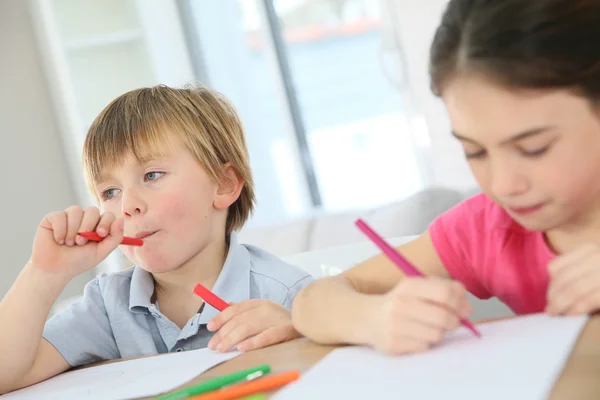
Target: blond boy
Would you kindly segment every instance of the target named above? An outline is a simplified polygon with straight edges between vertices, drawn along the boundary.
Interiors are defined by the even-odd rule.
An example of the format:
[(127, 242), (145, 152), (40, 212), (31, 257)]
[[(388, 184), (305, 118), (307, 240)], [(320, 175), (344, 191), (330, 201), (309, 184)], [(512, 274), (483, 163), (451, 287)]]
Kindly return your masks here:
[[(239, 244), (236, 235), (252, 211), (254, 204), (253, 184), (242, 126), (233, 107), (221, 96), (207, 89), (180, 89), (158, 86), (131, 91), (119, 97), (104, 109), (91, 126), (84, 145), (84, 171), (90, 188), (98, 200), (98, 205), (84, 210), (76, 206), (47, 215), (40, 224), (34, 240), (31, 258), (0, 305), (0, 365), (11, 367), (0, 370), (0, 394), (35, 383), (76, 366), (101, 360), (133, 357), (208, 347), (223, 352), (234, 347), (246, 351), (298, 337), (292, 325), (289, 309), (297, 292), (313, 280), (310, 275), (257, 248)], [(136, 266), (118, 273), (100, 275), (86, 285), (83, 297), (66, 310), (45, 322), (51, 307), (67, 283), (75, 276), (93, 268), (117, 248), (124, 235), (144, 238), (143, 247), (121, 246), (121, 250)], [(202, 284), (233, 305), (220, 314), (192, 293), (197, 282)], [(89, 242), (76, 233), (93, 230), (105, 238), (102, 242)]]

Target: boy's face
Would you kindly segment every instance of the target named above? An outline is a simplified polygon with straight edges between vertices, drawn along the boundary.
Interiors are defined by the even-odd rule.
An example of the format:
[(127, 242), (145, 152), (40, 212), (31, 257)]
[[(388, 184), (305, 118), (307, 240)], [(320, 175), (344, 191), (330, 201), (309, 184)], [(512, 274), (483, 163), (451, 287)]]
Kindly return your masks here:
[(210, 244), (218, 240), (224, 241), (227, 209), (237, 198), (236, 194), (219, 187), (209, 176), (193, 156), (183, 145), (179, 144), (164, 155), (156, 158), (144, 164), (139, 164), (133, 154), (127, 154), (122, 165), (109, 171), (104, 171), (103, 180), (95, 187), (102, 211), (112, 212), (118, 217), (124, 218), (124, 232), (126, 236), (143, 238), (145, 244), (141, 247), (121, 246), (123, 253), (133, 262), (152, 273), (158, 274), (170, 271), (179, 267), (191, 260)]

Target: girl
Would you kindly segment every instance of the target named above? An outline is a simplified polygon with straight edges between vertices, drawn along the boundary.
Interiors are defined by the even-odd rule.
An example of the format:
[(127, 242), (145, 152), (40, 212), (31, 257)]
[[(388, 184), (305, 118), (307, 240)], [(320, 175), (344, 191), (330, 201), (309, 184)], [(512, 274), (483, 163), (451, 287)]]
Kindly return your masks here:
[(462, 145), (471, 169), (483, 192), (457, 206), (437, 219), (421, 237), (400, 247), (400, 251), (429, 278), (407, 278), (383, 255), (371, 259), (338, 276), (321, 280), (305, 288), (295, 300), (292, 317), (297, 330), (318, 342), (366, 344), (389, 353), (405, 353), (425, 350), (442, 339), (445, 333), (459, 326), (459, 317), (467, 317), (472, 312), (465, 291), (484, 299), (496, 296), (518, 314), (541, 312), (556, 314), (590, 313), (600, 308), (600, 82), (600, 0), (450, 0), (431, 47), (430, 73), (433, 90), (444, 102), (452, 124), (453, 134)]

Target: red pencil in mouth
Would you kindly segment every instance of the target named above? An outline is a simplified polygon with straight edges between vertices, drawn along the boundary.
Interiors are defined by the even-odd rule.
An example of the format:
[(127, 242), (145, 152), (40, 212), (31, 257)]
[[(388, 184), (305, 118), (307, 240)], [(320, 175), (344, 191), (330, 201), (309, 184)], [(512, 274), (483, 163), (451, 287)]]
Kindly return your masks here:
[[(120, 244), (124, 245), (137, 246), (142, 246), (144, 243), (142, 239), (140, 238), (124, 237)], [(79, 232), (78, 234), (83, 237), (89, 240), (93, 241), (102, 242), (105, 238), (100, 236), (95, 232)]]

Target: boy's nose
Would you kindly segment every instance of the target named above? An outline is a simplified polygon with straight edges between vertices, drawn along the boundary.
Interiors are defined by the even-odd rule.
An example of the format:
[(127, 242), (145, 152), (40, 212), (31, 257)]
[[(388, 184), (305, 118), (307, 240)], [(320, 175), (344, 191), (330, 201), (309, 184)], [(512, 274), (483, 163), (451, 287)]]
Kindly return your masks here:
[(137, 193), (133, 190), (129, 190), (123, 192), (122, 209), (123, 215), (131, 217), (131, 216), (143, 214), (147, 211), (147, 207), (145, 203)]

